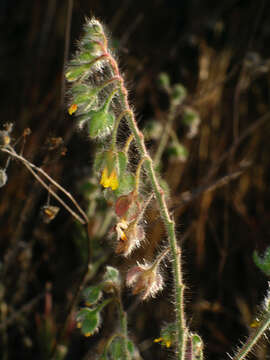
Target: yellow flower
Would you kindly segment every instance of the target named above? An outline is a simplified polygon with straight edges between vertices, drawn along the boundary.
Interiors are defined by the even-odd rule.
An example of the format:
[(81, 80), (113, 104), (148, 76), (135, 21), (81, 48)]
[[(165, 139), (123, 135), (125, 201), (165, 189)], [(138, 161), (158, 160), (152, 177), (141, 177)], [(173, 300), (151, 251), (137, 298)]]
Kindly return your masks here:
[(81, 329), (80, 328), (82, 327), (82, 323), (80, 322), (77, 323), (77, 328)]
[(168, 348), (171, 346), (171, 340), (160, 337), (160, 338), (155, 339), (154, 342), (156, 343), (161, 342), (161, 345), (165, 346), (164, 345)]
[(165, 340), (165, 344), (168, 349), (171, 345), (171, 341), (169, 340)]
[(93, 334), (90, 332), (88, 332), (84, 334), (86, 338), (87, 337), (89, 337)]
[(251, 328), (255, 328), (259, 327), (259, 326), (261, 322), (257, 317), (250, 325)]
[(108, 169), (106, 166), (103, 170), (101, 178), (100, 183), (104, 188), (109, 188), (109, 186), (112, 190), (116, 190), (117, 189), (119, 185), (118, 180), (116, 169), (113, 169), (111, 173), (109, 175), (108, 170)]
[(73, 104), (69, 107), (68, 111), (69, 115), (72, 115), (75, 111), (76, 113), (77, 108), (78, 108), (77, 104)]

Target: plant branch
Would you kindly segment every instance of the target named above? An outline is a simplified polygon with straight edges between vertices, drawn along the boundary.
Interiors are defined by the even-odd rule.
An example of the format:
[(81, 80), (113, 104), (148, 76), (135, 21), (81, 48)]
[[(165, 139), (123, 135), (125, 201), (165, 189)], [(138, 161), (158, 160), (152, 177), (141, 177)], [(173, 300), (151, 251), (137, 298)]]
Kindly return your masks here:
[[(84, 224), (88, 222), (88, 218), (85, 212), (81, 208), (77, 202), (73, 197), (73, 196), (54, 180), (43, 170), (30, 162), (22, 156), (17, 154), (13, 148), (9, 146), (9, 148), (3, 147), (1, 151), (6, 153), (15, 158), (21, 161), (32, 174), (49, 193), (69, 212), (75, 218), (81, 223)], [(34, 170), (40, 173), (53, 185), (66, 195), (76, 207), (83, 217), (83, 218), (74, 212), (46, 183), (40, 178)]]

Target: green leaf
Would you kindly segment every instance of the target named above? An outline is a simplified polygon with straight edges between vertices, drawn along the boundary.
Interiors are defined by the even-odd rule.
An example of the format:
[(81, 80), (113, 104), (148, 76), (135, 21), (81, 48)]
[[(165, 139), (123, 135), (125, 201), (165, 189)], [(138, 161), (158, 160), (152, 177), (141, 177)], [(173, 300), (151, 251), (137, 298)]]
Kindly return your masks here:
[(103, 152), (100, 152), (96, 154), (94, 161), (93, 167), (96, 172), (100, 172), (102, 170), (104, 162), (105, 162), (105, 154), (107, 153)]
[(87, 304), (92, 304), (90, 305), (97, 303), (100, 299), (102, 295), (102, 290), (100, 285), (96, 285), (98, 286), (92, 286), (88, 287), (83, 291), (83, 295)]
[(191, 342), (192, 360), (199, 360), (203, 359), (203, 342), (201, 338), (198, 334), (191, 333), (190, 336)]
[(128, 350), (131, 355), (135, 354), (134, 353), (135, 348), (134, 343), (130, 340), (128, 340), (127, 345)]
[(82, 46), (82, 51), (86, 50), (90, 52), (92, 56), (96, 58), (100, 55), (101, 55), (101, 50), (102, 52), (100, 45), (92, 41), (92, 39), (88, 36), (84, 36), (80, 42), (81, 48)]
[(255, 263), (260, 270), (265, 273), (266, 276), (270, 276), (270, 247), (268, 247), (262, 257), (261, 258), (255, 250), (253, 254), (253, 259)]
[[(119, 360), (124, 359), (126, 358), (125, 353), (123, 338), (115, 338), (111, 344), (110, 345), (108, 350), (110, 355), (113, 360)], [(132, 356), (134, 353), (134, 344), (131, 342), (133, 341), (128, 340), (127, 343), (127, 347), (128, 351)]]
[(180, 143), (173, 143), (167, 148), (168, 155), (181, 161), (186, 161), (186, 160), (188, 156), (188, 152), (187, 148)]
[(119, 175), (120, 179), (123, 177), (126, 170), (127, 165), (128, 161), (128, 159), (127, 154), (121, 151), (121, 152), (118, 153), (119, 169)]
[(86, 23), (86, 24), (84, 28), (86, 36), (87, 37), (90, 39), (92, 38), (96, 38), (97, 35), (103, 39), (103, 35), (104, 33), (103, 28), (100, 22), (95, 19), (93, 19)]
[(111, 354), (112, 358), (112, 359), (117, 360), (124, 359), (125, 357), (125, 352), (123, 348), (123, 339), (115, 338), (117, 339), (114, 339), (110, 346), (109, 350)]
[(91, 111), (87, 114), (90, 116), (89, 127), (89, 134), (91, 138), (103, 137), (109, 135), (112, 129), (114, 124), (115, 118), (114, 114), (108, 112), (103, 108), (100, 109), (96, 111)]
[(77, 65), (88, 64), (95, 60), (96, 56), (92, 56), (94, 55), (90, 52), (88, 51), (83, 51), (76, 54), (76, 57), (70, 61), (70, 64), (73, 65)]
[(92, 88), (85, 84), (77, 83), (73, 85), (71, 89), (72, 93), (74, 96), (80, 94), (87, 93), (87, 92), (92, 90)]
[(116, 268), (109, 266), (107, 266), (106, 269), (106, 271), (103, 278), (105, 282), (111, 282), (116, 284), (117, 285), (121, 284), (120, 283), (120, 276), (119, 272)]
[(172, 103), (174, 106), (178, 106), (179, 105), (183, 102), (186, 96), (187, 91), (186, 91), (185, 87), (180, 84), (175, 84), (172, 90), (172, 96), (171, 94)]
[(153, 120), (149, 120), (146, 124), (143, 130), (143, 133), (146, 140), (156, 140), (160, 139), (163, 129), (163, 128), (160, 122), (154, 119)]
[(109, 174), (110, 173), (115, 169), (117, 169), (117, 153), (111, 150), (109, 150), (105, 152), (105, 160), (106, 166), (108, 170)]
[(94, 103), (97, 101), (97, 92), (94, 88), (93, 90), (89, 91), (86, 93), (82, 93), (75, 96), (74, 97), (74, 101), (72, 101), (78, 105), (80, 105), (85, 104), (88, 108)]
[(168, 74), (164, 72), (159, 74), (158, 82), (161, 87), (165, 89), (168, 89), (170, 86), (170, 78)]
[(84, 75), (86, 75), (89, 69), (89, 66), (87, 65), (83, 65), (79, 66), (70, 66), (65, 75), (67, 80), (70, 82), (76, 81)]
[(188, 108), (184, 111), (182, 119), (182, 121), (185, 125), (190, 126), (194, 124), (195, 122), (198, 123), (200, 121), (198, 113), (195, 110)]
[(100, 323), (100, 315), (98, 309), (93, 309), (85, 308), (81, 310), (80, 310), (77, 316), (77, 322), (82, 324), (81, 325), (81, 331), (85, 336), (89, 336), (98, 331), (98, 330)]
[(126, 172), (119, 181), (119, 187), (114, 192), (117, 197), (122, 196), (120, 195), (125, 195), (129, 193), (134, 189), (135, 183), (135, 177), (133, 174), (129, 173)]

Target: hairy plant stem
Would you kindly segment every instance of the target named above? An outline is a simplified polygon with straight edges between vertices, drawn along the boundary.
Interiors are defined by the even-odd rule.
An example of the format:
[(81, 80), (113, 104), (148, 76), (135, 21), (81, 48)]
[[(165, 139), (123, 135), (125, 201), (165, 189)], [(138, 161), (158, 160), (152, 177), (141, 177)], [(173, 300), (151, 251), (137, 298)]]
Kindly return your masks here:
[(147, 158), (143, 157), (144, 158), (141, 158), (137, 166), (135, 178), (135, 184), (134, 195), (135, 197), (138, 196), (139, 192), (140, 179), (141, 171), (142, 166), (144, 162)]
[(135, 119), (135, 116), (128, 102), (128, 94), (124, 84), (124, 81), (119, 71), (118, 65), (114, 58), (107, 52), (107, 60), (110, 65), (114, 75), (120, 78), (120, 99), (126, 115), (130, 129), (135, 139), (141, 158), (144, 159), (144, 167), (147, 172), (149, 178), (159, 206), (160, 212), (164, 222), (165, 227), (167, 231), (172, 259), (175, 291), (175, 304), (177, 328), (177, 360), (184, 360), (185, 354), (187, 331), (184, 314), (183, 299), (184, 285), (182, 279), (181, 262), (180, 249), (178, 248), (175, 230), (175, 223), (170, 216), (163, 191), (160, 186), (157, 179), (152, 160), (148, 154), (144, 141), (144, 135), (140, 132)]
[(127, 156), (132, 140), (133, 142), (134, 136), (132, 133), (128, 138), (126, 142), (124, 147), (123, 148), (122, 150)]
[(257, 329), (256, 328), (253, 332), (249, 337), (246, 342), (237, 352), (232, 359), (235, 360), (240, 360), (245, 359), (248, 354), (254, 347), (257, 343), (259, 339), (265, 332), (270, 326), (270, 311), (268, 311), (265, 315), (263, 319), (261, 320), (260, 324)]
[[(125, 116), (127, 112), (128, 111), (123, 111), (117, 118), (115, 122), (112, 134), (112, 150), (115, 150), (116, 148), (117, 136), (117, 132), (119, 125), (121, 121)], [(132, 141), (132, 140), (133, 139), (129, 140)], [(130, 142), (128, 145), (129, 146)]]
[(119, 303), (120, 319), (120, 321), (121, 331), (123, 335), (122, 342), (123, 342), (124, 356), (123, 360), (130, 360), (130, 357), (128, 349), (128, 341), (127, 322), (127, 315), (123, 308), (123, 305), (120, 299)]

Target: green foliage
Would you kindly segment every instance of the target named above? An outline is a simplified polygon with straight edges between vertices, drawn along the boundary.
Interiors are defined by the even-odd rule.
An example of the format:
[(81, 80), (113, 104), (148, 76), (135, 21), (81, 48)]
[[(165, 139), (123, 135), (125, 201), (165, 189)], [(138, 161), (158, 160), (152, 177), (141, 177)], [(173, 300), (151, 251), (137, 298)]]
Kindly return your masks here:
[(91, 138), (101, 137), (106, 136), (110, 133), (112, 129), (114, 124), (115, 118), (113, 113), (108, 112), (107, 108), (104, 107), (96, 111), (93, 110), (89, 112), (86, 116), (87, 116), (87, 121), (89, 118), (89, 134)]
[(176, 341), (176, 337), (177, 325), (174, 323), (169, 323), (162, 327), (161, 331), (160, 338), (155, 339), (154, 342), (159, 343), (163, 346), (167, 347), (168, 348), (172, 346), (175, 342)]
[(262, 257), (260, 257), (256, 251), (253, 254), (253, 259), (258, 268), (260, 268), (261, 271), (264, 272), (265, 275), (269, 277), (270, 275), (270, 247), (268, 247)]
[(128, 159), (127, 154), (121, 151), (118, 154), (119, 170), (119, 176), (121, 180), (124, 177), (128, 162)]
[(92, 286), (88, 287), (83, 291), (83, 295), (88, 306), (96, 304), (101, 298), (102, 296), (102, 286), (100, 285), (96, 286)]
[(121, 176), (121, 178), (118, 189), (115, 192), (116, 197), (130, 193), (134, 188), (135, 184), (135, 176), (131, 173), (126, 172), (122, 178)]
[(76, 318), (78, 323), (78, 327), (80, 327), (82, 332), (85, 336), (90, 336), (96, 332), (98, 331), (100, 324), (100, 313), (99, 308), (89, 309), (91, 308), (82, 308), (78, 313)]
[(170, 88), (170, 78), (168, 74), (164, 72), (165, 73), (160, 73), (158, 80), (159, 85), (163, 88), (165, 89), (165, 90)]
[(186, 161), (188, 156), (188, 151), (186, 147), (180, 143), (176, 142), (172, 142), (168, 147), (167, 149), (168, 157), (169, 155), (172, 159), (176, 159), (182, 161)]
[[(126, 359), (126, 355), (123, 348), (123, 339), (119, 338), (115, 338), (110, 345), (108, 351), (109, 359), (116, 360), (124, 360)], [(129, 339), (127, 344), (128, 350), (131, 356), (133, 355), (134, 351), (134, 346), (133, 344)]]
[(171, 101), (173, 106), (178, 106), (183, 102), (186, 97), (187, 92), (185, 88), (182, 84), (175, 84), (172, 88), (171, 97)]
[(192, 360), (203, 360), (203, 343), (202, 339), (198, 334), (192, 333), (190, 334), (191, 350)]
[(107, 266), (106, 269), (106, 271), (104, 275), (103, 280), (107, 286), (109, 284), (116, 287), (120, 285), (120, 280), (121, 282), (119, 271), (115, 268), (111, 266)]

